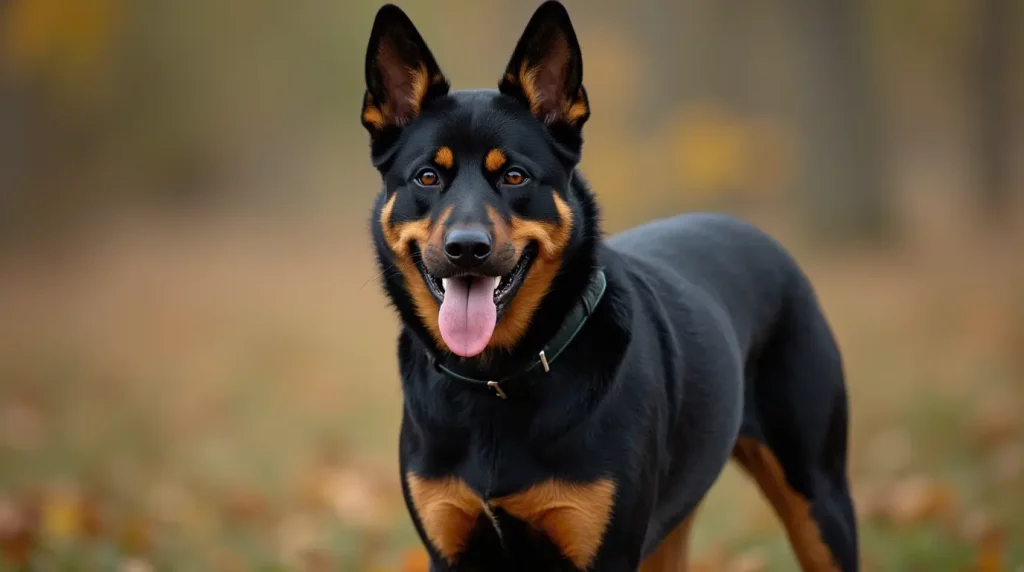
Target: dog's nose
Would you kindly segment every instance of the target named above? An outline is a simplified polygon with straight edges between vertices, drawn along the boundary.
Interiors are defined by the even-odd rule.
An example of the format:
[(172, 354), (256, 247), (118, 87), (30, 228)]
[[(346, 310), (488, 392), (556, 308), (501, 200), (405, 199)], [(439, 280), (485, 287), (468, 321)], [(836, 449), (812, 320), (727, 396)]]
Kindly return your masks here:
[(465, 269), (473, 268), (480, 265), (487, 260), (491, 252), (491, 239), (487, 232), (481, 229), (469, 228), (459, 228), (449, 231), (444, 240), (444, 250), (446, 258), (453, 264)]

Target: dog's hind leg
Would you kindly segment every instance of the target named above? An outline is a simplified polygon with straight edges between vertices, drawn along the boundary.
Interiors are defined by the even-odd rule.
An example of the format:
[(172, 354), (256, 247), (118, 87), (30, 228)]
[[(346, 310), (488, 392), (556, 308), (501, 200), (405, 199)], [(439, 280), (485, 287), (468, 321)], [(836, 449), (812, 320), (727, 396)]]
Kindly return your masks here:
[(856, 520), (847, 478), (847, 399), (840, 356), (832, 335), (813, 298), (809, 296), (798, 300), (797, 308), (781, 321), (775, 334), (747, 366), (747, 381), (744, 425), (732, 455), (755, 480), (783, 522), (789, 539), (803, 570), (812, 572), (838, 570), (850, 572), (858, 569)]
[(653, 553), (642, 561), (639, 572), (686, 572), (688, 568), (688, 561), (690, 537), (696, 508), (661, 542)]

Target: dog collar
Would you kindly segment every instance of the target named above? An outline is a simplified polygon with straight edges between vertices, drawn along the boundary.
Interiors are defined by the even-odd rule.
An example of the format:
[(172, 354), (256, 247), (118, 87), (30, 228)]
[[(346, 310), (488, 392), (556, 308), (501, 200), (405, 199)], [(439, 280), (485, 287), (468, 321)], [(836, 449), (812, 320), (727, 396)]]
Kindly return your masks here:
[(538, 354), (533, 362), (515, 374), (496, 380), (485, 380), (462, 375), (434, 360), (435, 368), (440, 372), (456, 380), (485, 386), (491, 389), (502, 399), (506, 399), (507, 395), (501, 385), (542, 369), (546, 374), (551, 366), (582, 329), (588, 319), (604, 295), (607, 285), (607, 281), (603, 270), (597, 268), (582, 296), (574, 306), (557, 332)]

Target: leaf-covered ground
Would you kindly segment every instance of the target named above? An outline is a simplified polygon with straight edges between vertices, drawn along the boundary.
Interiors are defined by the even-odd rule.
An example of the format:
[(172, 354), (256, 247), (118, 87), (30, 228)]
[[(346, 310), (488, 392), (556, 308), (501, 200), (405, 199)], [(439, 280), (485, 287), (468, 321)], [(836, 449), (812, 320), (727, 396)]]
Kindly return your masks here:
[[(132, 218), (76, 240), (5, 252), (0, 265), (0, 571), (31, 561), (41, 570), (426, 570), (423, 556), (401, 502), (395, 456), (400, 398), (393, 357), (396, 322), (378, 291), (362, 230), (335, 224), (206, 220), (189, 222)], [(860, 514), (864, 571), (1015, 570), (1024, 565), (1024, 357), (1024, 298), (1019, 253), (1005, 247), (1007, 239), (964, 231), (878, 250), (817, 250), (788, 239), (811, 276), (843, 346), (852, 402), (852, 475)], [(730, 466), (701, 508), (694, 537), (697, 570), (761, 571), (798, 569), (771, 511), (745, 476)]]

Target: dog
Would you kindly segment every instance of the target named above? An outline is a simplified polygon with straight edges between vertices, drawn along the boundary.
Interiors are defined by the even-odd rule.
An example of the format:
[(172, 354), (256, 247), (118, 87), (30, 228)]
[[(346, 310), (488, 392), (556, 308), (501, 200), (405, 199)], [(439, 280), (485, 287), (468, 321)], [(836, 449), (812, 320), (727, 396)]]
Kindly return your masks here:
[(745, 222), (719, 214), (688, 214), (656, 221), (605, 240), (595, 199), (579, 171), (583, 127), (590, 115), (580, 47), (566, 8), (550, 0), (535, 10), (495, 90), (453, 91), (419, 32), (401, 9), (385, 4), (375, 16), (367, 52), (361, 121), (370, 134), (371, 160), (383, 179), (369, 221), (383, 288), (402, 321), (397, 347), (403, 398), (399, 451), (403, 497), (435, 571), (666, 571), (685, 570), (688, 536), (698, 505), (731, 457), (751, 475), (781, 519), (802, 569), (813, 571), (858, 569), (857, 531), (847, 472), (848, 404), (840, 353), (808, 279), (779, 243)]

